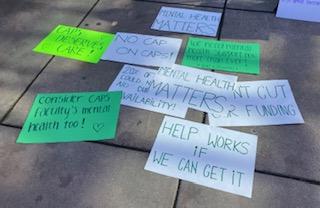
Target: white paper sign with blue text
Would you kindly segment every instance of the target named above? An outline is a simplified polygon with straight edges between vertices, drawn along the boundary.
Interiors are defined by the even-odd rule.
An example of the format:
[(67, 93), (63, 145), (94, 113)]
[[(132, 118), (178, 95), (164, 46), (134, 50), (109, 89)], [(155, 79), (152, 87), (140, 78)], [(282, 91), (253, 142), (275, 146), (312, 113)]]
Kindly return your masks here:
[(209, 121), (210, 125), (219, 126), (251, 126), (270, 125), (293, 124), (305, 123), (296, 103), (289, 84), (288, 80), (262, 80), (264, 81), (259, 81), (237, 82), (235, 89), (232, 93), (226, 93), (223, 99), (220, 99), (219, 103), (222, 107), (219, 112), (212, 111), (208, 112)]
[(191, 34), (208, 36), (212, 36), (212, 37), (216, 36), (220, 21), (221, 17), (221, 13), (188, 9), (177, 8), (167, 7), (161, 7), (161, 8), (151, 28), (156, 30), (174, 32), (184, 33)]
[(153, 93), (149, 93), (151, 87), (157, 78), (157, 71), (151, 69), (129, 65), (124, 65), (117, 77), (109, 88), (109, 91), (113, 91), (113, 89), (118, 89), (123, 92), (123, 95), (121, 103), (123, 105), (134, 107), (165, 114), (171, 115), (179, 117), (185, 117), (187, 109), (184, 105), (171, 99), (168, 99), (165, 94)]
[(280, 0), (279, 3), (276, 16), (278, 17), (290, 19), (301, 20), (315, 22), (320, 22), (320, 0)]
[(158, 36), (143, 35), (139, 34), (117, 32), (114, 39), (103, 55), (101, 59), (106, 60), (140, 65), (149, 66), (170, 66), (175, 63), (182, 41), (181, 39)]
[(129, 65), (124, 65), (124, 66), (108, 90), (111, 91), (118, 90), (123, 92), (123, 95), (121, 104), (178, 117), (184, 118), (187, 112), (188, 108), (219, 108), (215, 102), (215, 97), (219, 94), (224, 94), (225, 91), (232, 91), (238, 77), (230, 75), (225, 75), (197, 69), (175, 65), (171, 68), (163, 67), (158, 70), (154, 70), (146, 68)]
[(157, 74), (161, 76), (166, 80), (172, 80), (175, 84), (179, 83), (185, 86), (196, 88), (199, 90), (204, 89), (216, 91), (232, 91), (234, 88), (237, 81), (237, 76), (218, 73), (205, 70), (201, 70), (196, 68), (184, 66), (182, 65), (175, 64), (170, 67), (160, 67)]
[(165, 116), (145, 166), (146, 170), (192, 182), (197, 184), (216, 189), (247, 197), (251, 198), (254, 176), (255, 163), (257, 143), (257, 136), (253, 135), (194, 122), (176, 118)]

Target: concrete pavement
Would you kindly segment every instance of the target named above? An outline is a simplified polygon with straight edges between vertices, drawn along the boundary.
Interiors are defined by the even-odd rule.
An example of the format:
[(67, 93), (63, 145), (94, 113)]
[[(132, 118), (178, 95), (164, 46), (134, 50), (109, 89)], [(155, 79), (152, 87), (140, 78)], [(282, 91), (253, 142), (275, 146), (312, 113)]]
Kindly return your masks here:
[[(318, 105), (320, 98), (320, 24), (290, 20), (278, 19), (273, 12), (278, 1), (230, 0), (203, 1), (199, 0), (190, 1), (182, 0), (168, 1), (164, 0), (144, 1), (121, 0), (79, 1), (21, 1), (17, 5), (7, 0), (0, 3), (1, 19), (4, 23), (0, 28), (1, 41), (0, 54), (0, 92), (1, 98), (0, 117), (3, 117), (0, 126), (0, 185), (1, 189), (0, 202), (5, 207), (171, 207), (318, 207), (320, 200), (320, 130)], [(145, 171), (143, 168), (164, 115), (128, 107), (122, 105), (116, 140), (111, 142), (38, 145), (18, 145), (14, 143), (34, 98), (37, 93), (52, 92), (91, 91), (105, 90), (110, 86), (123, 64), (100, 61), (97, 65), (56, 57), (50, 60), (50, 56), (32, 53), (32, 48), (56, 25), (60, 23), (107, 32), (126, 32), (177, 37), (184, 40), (177, 63), (181, 63), (181, 56), (189, 35), (150, 30), (151, 25), (161, 6), (168, 6), (225, 12), (218, 39), (227, 40), (257, 42), (261, 44), (261, 72), (260, 76), (237, 74), (241, 80), (288, 79), (297, 102), (305, 121), (305, 125), (291, 125), (232, 128), (242, 131), (258, 135), (258, 144), (255, 179), (252, 200)], [(186, 119), (199, 122), (203, 121), (204, 113), (190, 110)]]

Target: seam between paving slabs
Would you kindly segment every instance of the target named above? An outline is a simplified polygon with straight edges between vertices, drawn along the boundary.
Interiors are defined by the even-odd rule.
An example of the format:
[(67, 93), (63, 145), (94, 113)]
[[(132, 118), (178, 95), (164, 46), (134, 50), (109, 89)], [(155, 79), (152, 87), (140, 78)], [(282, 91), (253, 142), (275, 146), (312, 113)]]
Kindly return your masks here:
[[(0, 125), (3, 125), (4, 120), (5, 120), (17, 104), (25, 94), (30, 88), (36, 80), (40, 75), (47, 67), (53, 60), (55, 57), (56, 56), (51, 56), (51, 57), (47, 62), (36, 75), (27, 86), (17, 99), (9, 109), (0, 120)], [(79, 23), (75, 26), (78, 27), (84, 22), (84, 21), (96, 6), (99, 2), (101, 0), (96, 0), (96, 1), (90, 8), (86, 13), (81, 19)]]
[(251, 12), (263, 13), (267, 13), (271, 14), (276, 13), (277, 5), (273, 10), (273, 11), (257, 10), (246, 9), (236, 8), (230, 8), (228, 7), (225, 9), (230, 10), (236, 11)]
[(204, 5), (196, 5), (184, 3), (174, 2), (159, 1), (155, 0), (154, 1), (150, 0), (147, 1), (143, 0), (134, 0), (132, 1), (147, 3), (165, 4), (172, 5), (184, 6), (193, 7), (211, 8), (218, 9), (222, 9), (223, 7), (212, 6)]
[[(222, 27), (223, 27), (224, 17), (228, 0), (225, 0), (224, 5), (222, 9), (221, 19), (220, 20), (220, 24), (218, 28), (217, 35), (217, 40), (219, 41), (221, 37)], [(178, 184), (176, 193), (174, 201), (173, 208), (176, 208), (177, 206), (178, 199), (179, 197), (180, 189), (181, 179), (178, 179)], [(207, 114), (206, 112), (202, 112), (202, 119), (201, 123), (205, 124), (206, 120)], [(213, 71), (214, 73), (214, 70), (210, 70)]]
[[(223, 24), (224, 22), (224, 18), (227, 7), (228, 0), (225, 0), (223, 10), (222, 8), (222, 12), (220, 22), (217, 33), (217, 40), (220, 41), (221, 37)], [(207, 113), (205, 112), (204, 111), (202, 119), (202, 123), (204, 124), (206, 123)], [(210, 70), (213, 72), (216, 70)]]
[(181, 179), (178, 179), (177, 190), (175, 194), (174, 203), (173, 204), (173, 208), (176, 208), (178, 203), (178, 198), (180, 191)]
[[(258, 173), (266, 175), (269, 175), (281, 178), (289, 179), (297, 181), (303, 182), (314, 185), (320, 186), (320, 181), (310, 179), (306, 178), (289, 175), (282, 174), (269, 171), (255, 169), (255, 172)], [(115, 147), (128, 150), (136, 151), (146, 153), (150, 153), (150, 150), (139, 148), (127, 146), (120, 145), (111, 143), (107, 143), (98, 141), (86, 141), (86, 143), (92, 143), (100, 145), (104, 145), (108, 146)], [(7, 124), (0, 124), (0, 127), (6, 127), (13, 128), (21, 130), (23, 128), (20, 126), (13, 125)], [(180, 183), (180, 178), (179, 180), (179, 185)]]
[(3, 124), (4, 121), (14, 108), (16, 105), (29, 89), (35, 81), (40, 75), (44, 70), (51, 62), (54, 58), (56, 56), (51, 56), (51, 57), (48, 61), (36, 75), (27, 86), (17, 99), (9, 109), (4, 115), (1, 119), (0, 122), (0, 124)]
[[(224, 7), (213, 6), (205, 5), (194, 5), (185, 3), (173, 2), (160, 1), (154, 0), (147, 0), (149, 1), (141, 0), (132, 0), (134, 1), (146, 3), (155, 3), (160, 4), (177, 5), (182, 6), (197, 7), (210, 8), (219, 9), (223, 9)], [(230, 8), (226, 5), (226, 8), (224, 9), (239, 11), (253, 12), (268, 13), (275, 13), (277, 6), (275, 7), (273, 11), (260, 10), (248, 9), (234, 8), (230, 7)], [(225, 0), (225, 5), (227, 2), (229, 0)]]
[[(251, 12), (270, 13), (275, 13), (277, 7), (272, 11), (250, 10), (246, 9), (228, 8), (227, 7), (228, 0), (225, 1), (223, 8), (203, 5), (192, 5), (180, 3), (162, 2), (153, 1), (133, 0), (136, 1), (147, 3), (171, 4), (174, 5), (189, 6), (209, 8), (223, 9), (221, 19), (220, 26), (218, 31), (217, 40), (221, 40), (221, 33), (224, 21), (224, 17), (226, 10), (231, 10)], [(29, 84), (9, 110), (6, 113), (0, 121), (0, 126), (9, 127), (19, 129), (22, 127), (14, 125), (3, 124), (3, 122), (16, 105), (40, 75), (52, 61), (55, 56), (52, 56), (39, 72)], [(305, 178), (293, 176), (270, 172), (271, 171), (259, 170), (255, 169), (255, 172), (266, 175), (271, 175), (277, 177), (294, 180), (320, 186), (320, 181), (312, 180)], [(142, 152), (146, 153), (150, 153), (150, 151), (145, 149), (138, 148), (125, 146), (109, 143), (105, 143), (97, 141), (95, 142), (91, 141), (87, 143), (91, 143), (116, 147), (130, 150)], [(77, 25), (78, 28), (84, 21), (100, 1), (101, 0), (97, 0), (88, 11)], [(181, 180), (179, 178), (173, 206), (175, 208), (177, 204)], [(205, 123), (206, 113), (203, 113), (203, 118), (202, 123)]]

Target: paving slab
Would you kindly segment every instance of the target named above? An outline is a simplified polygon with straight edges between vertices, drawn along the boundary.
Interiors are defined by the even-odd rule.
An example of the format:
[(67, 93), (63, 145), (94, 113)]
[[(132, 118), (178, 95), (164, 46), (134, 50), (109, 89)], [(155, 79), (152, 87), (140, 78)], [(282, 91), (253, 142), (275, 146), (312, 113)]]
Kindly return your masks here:
[(227, 8), (245, 10), (263, 11), (268, 12), (275, 12), (278, 4), (279, 0), (228, 0), (227, 3)]
[[(178, 4), (177, 6), (180, 4), (185, 5), (198, 6), (215, 7), (223, 8), (225, 3), (225, 0), (136, 0), (139, 1), (143, 1), (153, 3), (163, 3)], [(171, 5), (174, 6), (176, 5)]]
[[(124, 64), (105, 61), (101, 61), (97, 64), (90, 64), (56, 57), (38, 78), (28, 91), (18, 103), (5, 121), (5, 123), (18, 126), (22, 126), (33, 100), (37, 93), (42, 92), (68, 92), (93, 91), (106, 90), (112, 83)], [(102, 31), (111, 32), (117, 32), (117, 31), (166, 36), (180, 38), (184, 40), (183, 47), (184, 49), (188, 35), (151, 30), (150, 27), (159, 10), (162, 5), (134, 1), (120, 0), (118, 1), (101, 1), (84, 21), (81, 27)], [(147, 111), (130, 107), (122, 106), (121, 109), (117, 135), (117, 140), (112, 142), (121, 145), (150, 150), (163, 118), (162, 114)], [(194, 110), (190, 110), (187, 115), (187, 119), (200, 122), (202, 121), (203, 113)], [(183, 48), (179, 55), (178, 62), (180, 64)]]
[(258, 135), (258, 146), (256, 168), (259, 170), (269, 171), (287, 175), (320, 181), (320, 112), (318, 108), (320, 97), (320, 29), (320, 24), (280, 19), (271, 14), (256, 12), (234, 11), (226, 10), (224, 25), (222, 31), (222, 40), (228, 40), (250, 42), (258, 42), (261, 46), (261, 73), (259, 76), (251, 75), (239, 75), (239, 80), (288, 79), (292, 89), (294, 97), (305, 120), (305, 124), (301, 125), (288, 125), (233, 128), (235, 129)]
[(67, 0), (57, 0), (53, 1), (47, 0), (35, 0), (37, 1), (25, 0), (17, 1), (13, 3), (9, 0), (2, 0), (0, 3), (0, 36), (1, 40), (0, 45), (0, 106), (0, 120), (14, 103), (32, 80), (38, 74), (41, 69), (49, 60), (51, 56), (40, 55), (32, 52), (32, 48), (52, 30), (56, 25), (61, 23), (76, 26), (90, 9), (97, 0), (81, 0), (77, 1)]
[(146, 207), (172, 207), (177, 189), (178, 180), (152, 173), (144, 170), (144, 166), (149, 154), (141, 152), (91, 143), (74, 143), (39, 145), (28, 145), (14, 144), (19, 131), (17, 129), (6, 127), (0, 127), (0, 199), (1, 207), (17, 207), (34, 208), (38, 207), (57, 208), (71, 207), (84, 208), (127, 207), (137, 208)]
[(320, 199), (320, 186), (310, 184), (294, 180), (256, 173), (253, 190), (253, 194), (251, 199), (208, 188), (183, 181), (181, 182), (177, 202), (177, 208), (194, 208), (192, 207), (203, 208), (213, 207), (222, 208), (257, 208), (255, 207), (264, 208), (282, 208), (286, 207), (295, 208), (300, 208), (304, 207), (313, 208), (319, 207)]

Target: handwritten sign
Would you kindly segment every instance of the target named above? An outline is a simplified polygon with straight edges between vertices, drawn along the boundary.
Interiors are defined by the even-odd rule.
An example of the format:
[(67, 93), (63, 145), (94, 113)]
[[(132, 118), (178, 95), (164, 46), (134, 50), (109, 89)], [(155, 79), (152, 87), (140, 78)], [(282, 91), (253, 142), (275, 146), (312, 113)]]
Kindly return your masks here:
[(17, 140), (17, 143), (44, 143), (67, 142), (79, 141), (98, 140), (110, 139), (115, 137), (118, 118), (120, 108), (121, 92), (85, 92), (81, 93), (68, 93), (38, 94), (34, 102), (23, 127)]
[(163, 67), (158, 70), (154, 70), (130, 65), (125, 65), (120, 72), (110, 87), (108, 91), (123, 91), (123, 95), (121, 104), (156, 112), (181, 117), (185, 117), (188, 107), (193, 108), (207, 106), (211, 109), (221, 108), (214, 102), (220, 98), (216, 96), (215, 92), (232, 91), (235, 85), (237, 78), (236, 76), (224, 75), (201, 70), (197, 70), (190, 68), (176, 65), (172, 68)]
[(73, 27), (62, 25), (59, 25), (32, 50), (36, 52), (65, 57), (92, 63), (97, 63), (104, 52), (115, 36), (112, 34), (104, 33), (90, 30)]
[(208, 36), (216, 36), (217, 31), (220, 21), (221, 13), (211, 12), (196, 10), (178, 8), (162, 7), (151, 28), (156, 30), (185, 33), (192, 34)]
[(153, 146), (144, 169), (157, 173), (185, 180), (208, 187), (240, 195), (251, 198), (254, 174), (257, 140), (257, 136), (220, 128), (166, 116), (163, 121), (158, 133), (156, 140)]
[(107, 60), (147, 66), (169, 66), (175, 63), (182, 41), (181, 39), (172, 38), (156, 36), (145, 35), (129, 33), (117, 33), (114, 40), (108, 48), (102, 57), (103, 60)]
[(278, 17), (290, 19), (300, 20), (316, 22), (320, 22), (320, 0), (280, 0), (279, 3), (277, 12), (276, 16)]
[(271, 125), (289, 124), (304, 123), (304, 121), (293, 96), (290, 86), (287, 80), (270, 80), (268, 81), (259, 81), (239, 82), (237, 83), (234, 91), (228, 95), (226, 93), (224, 100), (220, 103), (222, 107), (221, 112), (209, 112), (209, 117), (210, 125), (223, 126), (248, 126)]
[[(190, 67), (175, 64), (170, 67), (160, 67), (158, 71), (158, 75), (162, 76), (166, 80), (172, 80), (172, 82), (177, 83), (183, 84), (183, 85), (200, 89), (204, 88), (206, 89), (213, 90), (232, 91), (234, 88), (237, 80), (237, 76), (221, 74), (221, 73), (210, 72)], [(156, 78), (160, 79), (161, 77)]]
[(191, 37), (189, 38), (182, 62), (182, 65), (207, 69), (221, 70), (223, 71), (244, 73), (253, 74), (259, 74), (260, 68), (260, 48), (259, 44), (253, 43), (241, 43), (225, 41), (218, 41)]

